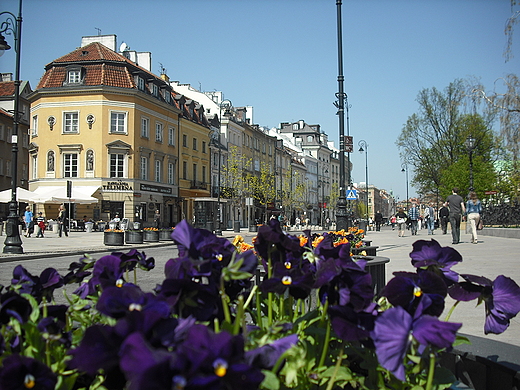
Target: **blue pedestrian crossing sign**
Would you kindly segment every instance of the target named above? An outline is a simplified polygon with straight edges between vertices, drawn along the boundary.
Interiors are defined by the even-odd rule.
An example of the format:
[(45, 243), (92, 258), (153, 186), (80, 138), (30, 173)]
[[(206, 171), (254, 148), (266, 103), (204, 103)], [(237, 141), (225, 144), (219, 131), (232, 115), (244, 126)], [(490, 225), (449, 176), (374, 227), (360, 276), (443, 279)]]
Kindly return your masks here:
[(346, 198), (348, 200), (356, 200), (357, 198), (357, 190), (353, 189), (351, 189), (347, 191)]

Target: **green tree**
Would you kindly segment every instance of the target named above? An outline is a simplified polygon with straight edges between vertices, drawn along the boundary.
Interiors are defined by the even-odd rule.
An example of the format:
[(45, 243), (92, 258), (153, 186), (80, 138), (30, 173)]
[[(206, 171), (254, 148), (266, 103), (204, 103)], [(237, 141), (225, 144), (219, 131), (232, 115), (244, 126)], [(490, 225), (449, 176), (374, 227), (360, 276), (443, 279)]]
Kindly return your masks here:
[[(477, 146), (473, 153), (473, 166), (476, 178), (474, 187), (478, 190), (485, 190), (487, 185), (487, 178), (493, 179), (492, 159), (493, 143), (493, 134), (490, 126), (493, 116), (491, 111), (485, 110), (480, 114), (474, 113), (470, 114), (464, 113), (472, 101), (465, 81), (457, 80), (441, 91), (435, 88), (424, 89), (418, 93), (419, 112), (410, 116), (396, 142), (402, 158), (413, 170), (411, 181), (418, 188), (421, 194), (439, 193), (443, 196), (448, 194), (455, 183), (462, 189), (467, 189), (469, 185), (469, 174), (468, 151), (465, 146), (466, 138), (471, 135), (477, 140)], [(478, 172), (487, 172), (486, 178), (480, 178)], [(474, 111), (477, 107), (473, 104), (470, 108)]]
[(254, 198), (259, 204), (263, 206), (265, 211), (264, 215), (265, 221), (267, 224), (268, 204), (274, 204), (275, 200), (276, 192), (275, 177), (272, 171), (271, 166), (264, 162), (261, 162), (260, 167), (260, 172), (256, 175), (250, 175), (248, 178), (248, 182)]
[(243, 200), (247, 194), (248, 190), (248, 185), (246, 173), (251, 164), (251, 160), (244, 156), (236, 146), (230, 146), (226, 162), (222, 167), (222, 179), (223, 183), (222, 194), (223, 197), (231, 200), (233, 213), (233, 220), (237, 220), (238, 216), (237, 212), (242, 205)]

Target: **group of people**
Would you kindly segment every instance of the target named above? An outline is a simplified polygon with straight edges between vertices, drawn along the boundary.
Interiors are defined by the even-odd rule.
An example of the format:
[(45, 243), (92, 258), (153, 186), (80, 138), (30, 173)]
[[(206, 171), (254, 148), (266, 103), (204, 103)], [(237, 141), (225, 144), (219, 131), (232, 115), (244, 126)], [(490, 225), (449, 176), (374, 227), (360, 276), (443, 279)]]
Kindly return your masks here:
[[(44, 233), (46, 229), (46, 222), (42, 212), (39, 212), (37, 218), (33, 213), (30, 206), (27, 206), (24, 215), (23, 219), (25, 231), (24, 237), (30, 238), (36, 229), (37, 231), (36, 238), (44, 238)], [(68, 216), (67, 211), (64, 205), (60, 205), (58, 209), (58, 214), (57, 218), (58, 224), (58, 232), (60, 238), (63, 232), (68, 237)]]
[[(459, 190), (456, 187), (452, 189), (452, 194), (447, 197), (446, 201), (440, 209), (438, 213), (439, 224), (443, 234), (447, 234), (448, 221), (451, 227), (452, 243), (457, 245), (460, 241), (460, 227), (463, 217), (467, 217), (467, 221), (470, 225), (471, 235), (471, 243), (478, 244), (477, 229), (478, 225), (481, 219), (482, 211), (482, 205), (475, 192), (471, 191), (467, 202), (458, 194)], [(401, 206), (398, 211), (390, 220), (393, 227), (397, 224), (398, 230), (398, 237), (404, 237), (405, 230), (409, 225), (412, 235), (417, 235), (420, 221), (423, 221), (428, 231), (428, 235), (433, 235), (435, 228), (435, 218), (436, 214), (432, 203), (426, 206), (421, 214), (417, 204), (413, 203), (407, 214)]]

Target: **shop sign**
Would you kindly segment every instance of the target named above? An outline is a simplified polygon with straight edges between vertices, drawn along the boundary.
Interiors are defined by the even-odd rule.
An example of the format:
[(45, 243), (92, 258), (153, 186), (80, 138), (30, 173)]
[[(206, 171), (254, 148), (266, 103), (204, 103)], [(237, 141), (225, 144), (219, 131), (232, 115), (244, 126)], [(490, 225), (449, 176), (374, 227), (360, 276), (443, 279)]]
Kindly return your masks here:
[(107, 182), (108, 183), (102, 185), (103, 192), (104, 191), (133, 191), (133, 189), (131, 185), (127, 182), (121, 181), (117, 181)]
[(170, 187), (165, 187), (152, 185), (140, 183), (140, 190), (142, 191), (146, 191), (159, 193), (168, 194), (172, 194), (172, 188)]

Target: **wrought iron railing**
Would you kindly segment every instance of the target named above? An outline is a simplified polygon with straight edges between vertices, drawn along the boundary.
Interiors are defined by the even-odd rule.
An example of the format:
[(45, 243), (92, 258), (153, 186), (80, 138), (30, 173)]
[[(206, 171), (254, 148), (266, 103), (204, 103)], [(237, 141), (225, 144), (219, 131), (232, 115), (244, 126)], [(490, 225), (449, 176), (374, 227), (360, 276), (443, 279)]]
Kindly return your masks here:
[(493, 204), (488, 204), (484, 206), (483, 211), (483, 221), (485, 226), (506, 227), (520, 227), (520, 203), (517, 201), (509, 203)]

